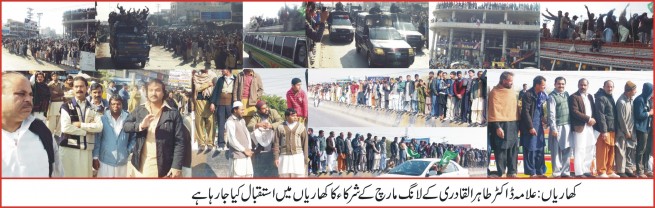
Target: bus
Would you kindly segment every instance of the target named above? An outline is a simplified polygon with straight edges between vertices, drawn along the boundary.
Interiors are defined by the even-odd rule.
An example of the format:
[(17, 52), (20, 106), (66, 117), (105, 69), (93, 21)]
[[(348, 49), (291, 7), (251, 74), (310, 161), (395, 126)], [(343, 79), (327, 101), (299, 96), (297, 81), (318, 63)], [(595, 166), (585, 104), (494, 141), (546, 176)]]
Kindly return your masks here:
[(250, 59), (254, 61), (265, 68), (306, 68), (308, 64), (307, 43), (305, 31), (297, 31), (293, 32), (247, 32), (244, 38), (244, 51), (249, 55)]

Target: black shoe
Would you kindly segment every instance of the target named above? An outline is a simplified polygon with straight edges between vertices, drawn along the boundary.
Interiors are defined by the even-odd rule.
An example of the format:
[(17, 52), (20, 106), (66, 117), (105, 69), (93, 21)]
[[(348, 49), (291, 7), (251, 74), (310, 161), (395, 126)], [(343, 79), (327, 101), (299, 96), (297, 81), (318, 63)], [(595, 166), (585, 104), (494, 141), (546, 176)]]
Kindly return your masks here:
[(638, 176), (632, 173), (629, 172), (624, 174), (628, 176), (626, 177), (635, 178)]
[(574, 177), (579, 178), (588, 178), (588, 176), (584, 175), (577, 175)]
[(624, 173), (619, 173), (618, 176), (619, 174), (620, 178), (628, 178), (628, 175)]

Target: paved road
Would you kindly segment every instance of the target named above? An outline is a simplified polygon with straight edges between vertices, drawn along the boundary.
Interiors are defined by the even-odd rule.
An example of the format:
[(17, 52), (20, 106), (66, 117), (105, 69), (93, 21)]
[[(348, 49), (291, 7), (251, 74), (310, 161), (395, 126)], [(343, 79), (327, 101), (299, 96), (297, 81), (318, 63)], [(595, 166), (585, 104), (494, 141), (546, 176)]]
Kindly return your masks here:
[[(201, 62), (195, 64), (191, 61), (184, 61), (182, 56), (175, 56), (172, 50), (167, 50), (162, 46), (153, 46), (150, 51), (149, 57), (150, 59), (143, 68), (149, 70), (169, 70), (186, 69), (190, 70), (211, 69), (216, 67), (215, 63), (213, 61), (209, 64)], [(127, 69), (139, 69), (138, 64), (122, 66), (117, 66), (111, 61), (110, 48), (108, 43), (103, 43), (98, 46), (96, 58), (96, 67), (99, 69), (115, 69), (119, 67)]]
[(309, 123), (309, 127), (383, 127), (381, 125), (358, 118), (354, 116), (336, 112), (332, 110), (324, 108), (318, 107), (314, 107), (312, 103), (309, 107), (309, 116), (310, 114)]
[(10, 53), (8, 49), (2, 48), (2, 71), (26, 71), (30, 70), (43, 71), (52, 71), (73, 70), (77, 70), (71, 66), (61, 65), (57, 65), (43, 60), (35, 59), (28, 54), (27, 56), (19, 56), (15, 54)]
[(257, 63), (253, 60), (250, 59), (248, 54), (244, 52), (243, 55), (243, 68), (263, 68), (262, 66)]
[[(362, 54), (356, 53), (355, 45), (355, 41), (349, 43), (340, 41), (332, 42), (329, 39), (329, 33), (326, 32), (321, 42), (319, 54), (320, 58), (319, 66), (316, 68), (368, 68), (366, 57)], [(414, 63), (408, 68), (428, 68), (429, 62), (429, 50), (423, 48), (422, 51), (417, 52)]]

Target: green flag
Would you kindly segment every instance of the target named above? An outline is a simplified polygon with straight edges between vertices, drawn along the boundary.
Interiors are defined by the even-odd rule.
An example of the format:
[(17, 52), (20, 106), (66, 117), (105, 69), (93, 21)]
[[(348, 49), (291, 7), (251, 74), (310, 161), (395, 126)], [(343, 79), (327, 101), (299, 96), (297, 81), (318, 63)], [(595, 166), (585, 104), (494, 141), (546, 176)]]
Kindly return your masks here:
[(449, 161), (454, 159), (456, 158), (458, 154), (456, 152), (450, 151), (446, 151), (443, 155), (439, 163), (441, 166), (446, 165)]
[(653, 10), (653, 2), (650, 2), (647, 7), (648, 7), (649, 10), (652, 14)]

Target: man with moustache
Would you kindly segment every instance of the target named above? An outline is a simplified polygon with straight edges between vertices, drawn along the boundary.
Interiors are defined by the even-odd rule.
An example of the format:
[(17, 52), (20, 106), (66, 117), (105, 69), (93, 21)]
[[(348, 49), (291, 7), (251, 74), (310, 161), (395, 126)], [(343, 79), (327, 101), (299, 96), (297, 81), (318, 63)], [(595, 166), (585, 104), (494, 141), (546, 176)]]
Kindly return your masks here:
[(495, 159), (497, 166), (498, 176), (502, 176), (506, 174), (507, 177), (516, 177), (517, 171), (518, 149), (518, 128), (517, 124), (518, 116), (518, 100), (516, 94), (512, 89), (513, 81), (513, 73), (505, 71), (501, 74), (499, 84), (492, 89), (489, 94), (488, 105), (489, 107), (488, 112), (489, 128), (491, 139), (493, 143)]
[(544, 116), (544, 106), (547, 100), (547, 96), (545, 92), (546, 79), (542, 76), (538, 76), (533, 79), (533, 87), (523, 94), (520, 121), (520, 141), (523, 148), (523, 153), (524, 173), (532, 177), (545, 178), (544, 171), (546, 170), (544, 158), (545, 158), (544, 153), (545, 139), (542, 119)]
[(129, 115), (122, 107), (122, 101), (119, 97), (115, 96), (110, 99), (110, 106), (108, 111), (105, 111), (101, 119), (103, 124), (103, 131), (96, 136), (96, 143), (93, 150), (93, 160), (92, 167), (98, 171), (97, 177), (127, 177), (127, 165), (129, 154), (132, 150), (135, 144), (135, 134), (131, 133), (127, 133), (123, 131), (123, 124)]
[(61, 108), (61, 117), (62, 135), (58, 145), (62, 146), (59, 150), (65, 172), (64, 176), (69, 177), (92, 177), (92, 151), (94, 147), (96, 134), (102, 131), (103, 127), (101, 119), (102, 114), (92, 107), (89, 101), (86, 100), (88, 86), (88, 82), (84, 77), (78, 76), (73, 79), (73, 87), (74, 97), (71, 101), (67, 101)]
[(584, 78), (579, 80), (578, 85), (578, 91), (569, 97), (569, 105), (571, 117), (571, 124), (574, 131), (572, 136), (575, 140), (574, 161), (575, 173), (576, 177), (585, 178), (591, 176), (591, 165), (594, 154), (593, 148), (595, 143), (595, 139), (593, 130), (593, 126), (597, 123), (593, 117), (593, 113), (595, 108), (593, 104), (594, 102), (592, 95), (587, 93), (588, 85), (588, 81)]
[(635, 161), (635, 149), (636, 143), (634, 127), (635, 122), (633, 112), (632, 114), (634, 97), (637, 92), (637, 85), (630, 81), (627, 81), (624, 87), (624, 93), (619, 98), (616, 103), (616, 113), (617, 119), (615, 148), (615, 164), (617, 175), (623, 178), (628, 177), (634, 177)]
[(571, 136), (570, 118), (568, 102), (569, 95), (567, 91), (565, 91), (566, 81), (565, 77), (557, 77), (555, 80), (555, 90), (550, 93), (548, 97), (548, 115), (549, 137), (549, 145), (551, 152), (552, 174), (553, 177), (557, 178), (561, 177), (566, 178), (570, 177), (570, 160), (573, 147), (574, 149), (575, 142)]
[(29, 80), (24, 76), (15, 72), (4, 72), (2, 78), (2, 177), (58, 177), (63, 175), (63, 170), (60, 161), (58, 146), (52, 136), (51, 132), (42, 121), (38, 120), (31, 114), (33, 106), (33, 101), (32, 90)]
[(237, 101), (241, 101), (244, 106), (244, 113), (243, 117), (248, 122), (256, 111), (255, 104), (256, 106), (256, 102), (260, 100), (264, 92), (262, 80), (260, 75), (256, 73), (251, 69), (245, 69), (236, 76), (236, 80), (235, 85), (233, 91), (233, 100)]
[[(109, 104), (107, 100), (105, 100), (101, 97), (103, 93), (103, 86), (97, 83), (95, 83), (90, 86), (90, 94), (87, 98), (87, 99), (91, 105), (91, 107), (101, 114), (104, 114), (104, 111), (109, 108)], [(122, 103), (122, 99), (118, 99), (121, 100)]]
[(222, 76), (216, 81), (210, 100), (211, 100), (210, 110), (214, 113), (214, 117), (217, 122), (218, 133), (217, 144), (217, 149), (222, 150), (228, 150), (225, 146), (225, 123), (231, 114), (232, 104), (235, 101), (232, 93), (234, 89), (235, 84), (236, 76), (232, 75), (231, 70), (227, 69), (221, 69)]
[(61, 105), (63, 104), (64, 98), (64, 87), (63, 83), (59, 81), (57, 72), (53, 72), (51, 75), (51, 82), (48, 83), (48, 88), (49, 86), (51, 96), (50, 99), (50, 103), (47, 114), (47, 124), (48, 128), (52, 131), (53, 136), (59, 137), (61, 130), (59, 123)]
[(596, 124), (594, 129), (600, 133), (596, 142), (596, 163), (597, 175), (601, 178), (617, 178), (621, 177), (614, 172), (615, 141), (616, 119), (616, 105), (612, 93), (614, 88), (614, 84), (610, 79), (604, 82), (603, 88), (599, 89), (598, 92), (594, 95), (595, 99), (595, 107), (594, 118), (598, 121)]
[(136, 133), (136, 142), (133, 149), (131, 163), (135, 171), (135, 177), (167, 177), (174, 178), (181, 177), (182, 168), (184, 163), (185, 156), (184, 155), (187, 143), (185, 143), (184, 126), (180, 112), (165, 102), (167, 94), (164, 83), (158, 79), (152, 79), (145, 85), (146, 91), (147, 102), (136, 108), (128, 117), (124, 124), (123, 130), (127, 133)]

